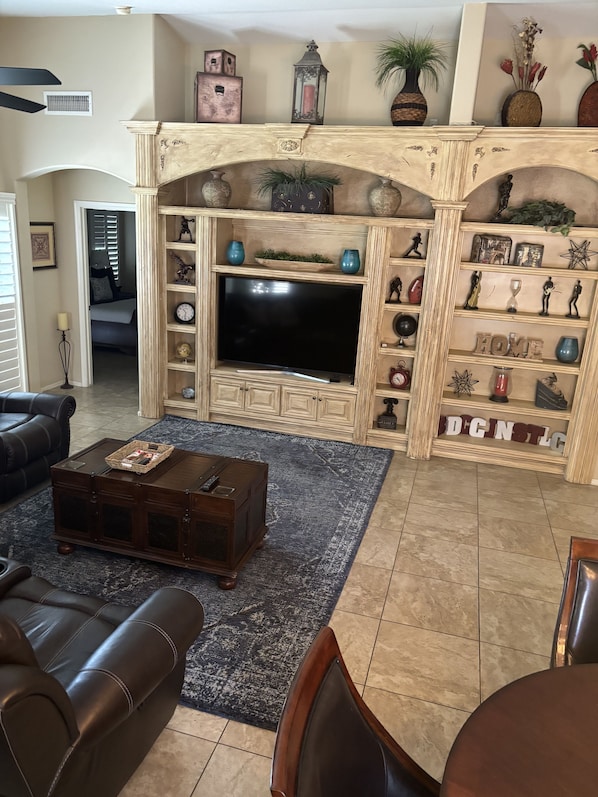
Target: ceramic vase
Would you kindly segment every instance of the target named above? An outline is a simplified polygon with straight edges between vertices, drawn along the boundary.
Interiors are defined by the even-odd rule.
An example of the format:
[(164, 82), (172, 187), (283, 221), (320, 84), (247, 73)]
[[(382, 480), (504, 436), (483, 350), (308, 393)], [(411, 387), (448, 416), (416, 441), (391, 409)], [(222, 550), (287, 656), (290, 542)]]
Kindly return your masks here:
[(392, 185), (391, 180), (387, 178), (380, 178), (380, 184), (374, 187), (369, 194), (369, 202), (371, 210), (374, 216), (381, 217), (393, 217), (400, 206), (402, 200), (402, 196), (400, 190)]
[(418, 83), (420, 72), (414, 69), (407, 69), (405, 72), (405, 83), (402, 89), (394, 98), (391, 108), (391, 119), (393, 126), (419, 125), (423, 125), (427, 115), (427, 102), (419, 87)]
[(222, 179), (225, 172), (216, 170), (210, 171), (211, 178), (206, 181), (202, 187), (202, 195), (207, 207), (224, 208), (228, 207), (231, 196), (231, 187), (229, 183)]
[(598, 127), (598, 81), (593, 81), (586, 89), (580, 100), (578, 108), (578, 126)]
[(360, 268), (360, 258), (359, 251), (355, 249), (345, 249), (342, 255), (340, 263), (341, 271), (346, 274), (356, 274)]
[(245, 256), (244, 246), (242, 242), (237, 240), (229, 241), (226, 251), (226, 257), (229, 264), (234, 265), (240, 265), (244, 262)]
[(542, 104), (539, 96), (536, 92), (528, 90), (517, 90), (508, 96), (503, 105), (502, 109), (501, 118), (502, 126), (515, 127), (536, 127), (540, 125), (542, 117)]
[(579, 345), (577, 337), (570, 337), (562, 336), (557, 345), (555, 353), (558, 360), (565, 363), (573, 363), (579, 355)]

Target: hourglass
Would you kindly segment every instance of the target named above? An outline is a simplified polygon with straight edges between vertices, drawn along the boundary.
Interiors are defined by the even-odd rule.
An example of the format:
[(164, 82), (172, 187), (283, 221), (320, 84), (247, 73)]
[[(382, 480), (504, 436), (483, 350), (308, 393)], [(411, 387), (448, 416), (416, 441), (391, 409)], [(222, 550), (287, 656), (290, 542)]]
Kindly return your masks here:
[(522, 285), (522, 281), (519, 279), (512, 279), (510, 283), (511, 296), (507, 304), (507, 312), (516, 313), (518, 308), (516, 297), (519, 293), (521, 289)]

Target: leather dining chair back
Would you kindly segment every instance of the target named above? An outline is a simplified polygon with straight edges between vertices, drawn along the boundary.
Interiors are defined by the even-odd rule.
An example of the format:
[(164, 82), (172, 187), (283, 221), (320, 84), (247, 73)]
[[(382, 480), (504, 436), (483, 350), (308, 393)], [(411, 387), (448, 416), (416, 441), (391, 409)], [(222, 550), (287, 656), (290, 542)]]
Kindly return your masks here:
[(572, 537), (561, 602), (555, 632), (551, 660), (552, 667), (591, 663), (598, 663), (598, 540)]
[(332, 629), (325, 626), (315, 639), (297, 673), (288, 694), (278, 727), (272, 766), (271, 792), (274, 797), (347, 797), (351, 795), (375, 795), (379, 797), (431, 797), (439, 794), (439, 783), (427, 774), (393, 739), (363, 701), (349, 675)]

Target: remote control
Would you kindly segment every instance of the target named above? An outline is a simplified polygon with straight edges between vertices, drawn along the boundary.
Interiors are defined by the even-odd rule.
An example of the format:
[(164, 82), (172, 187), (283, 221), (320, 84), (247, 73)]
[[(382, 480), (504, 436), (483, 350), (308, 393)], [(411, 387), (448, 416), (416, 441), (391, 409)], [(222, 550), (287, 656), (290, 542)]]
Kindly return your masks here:
[(200, 491), (205, 492), (210, 492), (217, 485), (219, 481), (219, 477), (217, 475), (213, 475), (204, 482), (200, 487)]

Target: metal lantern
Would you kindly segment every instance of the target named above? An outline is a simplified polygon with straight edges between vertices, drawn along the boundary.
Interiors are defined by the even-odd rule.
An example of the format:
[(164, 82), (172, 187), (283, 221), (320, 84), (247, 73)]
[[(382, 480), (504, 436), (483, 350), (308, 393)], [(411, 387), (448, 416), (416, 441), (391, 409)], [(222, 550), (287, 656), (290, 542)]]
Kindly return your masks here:
[(292, 119), (291, 123), (323, 124), (327, 77), (328, 71), (324, 66), (318, 53), (316, 43), (312, 40), (307, 46), (307, 50), (300, 61), (294, 65), (295, 72)]

